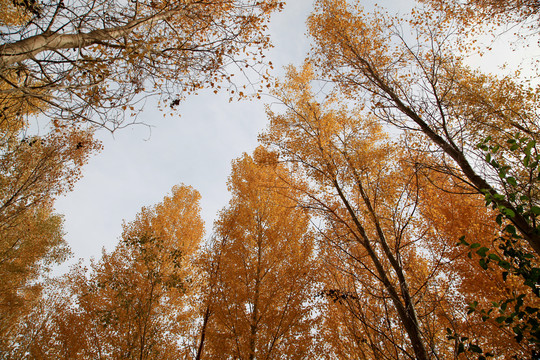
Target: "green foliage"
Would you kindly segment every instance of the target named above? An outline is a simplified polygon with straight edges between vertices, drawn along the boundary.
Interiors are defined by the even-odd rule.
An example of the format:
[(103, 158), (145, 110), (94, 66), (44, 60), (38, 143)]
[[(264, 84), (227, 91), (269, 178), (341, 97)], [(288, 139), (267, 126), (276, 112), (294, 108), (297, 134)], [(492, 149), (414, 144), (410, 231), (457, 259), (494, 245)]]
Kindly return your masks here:
[(485, 353), (479, 345), (475, 344), (467, 337), (459, 336), (456, 332), (449, 328), (447, 328), (446, 331), (447, 332), (446, 336), (448, 340), (453, 340), (457, 342), (457, 355), (468, 352), (475, 354), (479, 354), (478, 356), (478, 360), (485, 360), (490, 357), (495, 356), (489, 352)]
[[(536, 141), (518, 133), (506, 141), (504, 154), (499, 144), (493, 144), (490, 135), (477, 146), (485, 155), (485, 160), (497, 173), (504, 190), (505, 195), (491, 193), (486, 190), (482, 190), (485, 196), (486, 205), (499, 210), (500, 214), (497, 218), (498, 225), (502, 225), (503, 218), (512, 219), (518, 214), (533, 227), (538, 234), (537, 218), (540, 213), (540, 208), (536, 200), (537, 184), (540, 179), (539, 167), (540, 155), (536, 150)], [(519, 160), (512, 163), (505, 163), (510, 156)], [(513, 207), (511, 208), (500, 203), (506, 200)], [(511, 233), (515, 233), (515, 229), (507, 229)]]
[[(495, 221), (502, 227), (501, 235), (494, 243), (498, 244), (499, 253), (494, 252), (478, 243), (468, 243), (462, 235), (457, 246), (465, 246), (469, 249), (467, 257), (479, 256), (479, 264), (486, 272), (493, 264), (501, 270), (502, 279), (506, 282), (510, 279), (519, 279), (530, 291), (515, 291), (506, 298), (492, 303), (489, 309), (482, 308), (477, 300), (470, 303), (467, 310), (467, 314), (478, 313), (483, 321), (494, 320), (500, 326), (510, 328), (519, 343), (524, 341), (536, 348), (540, 347), (540, 309), (534, 306), (527, 306), (527, 298), (540, 299), (540, 269), (532, 252), (524, 247), (525, 241), (510, 221), (518, 214), (538, 231), (537, 217), (540, 213), (540, 207), (536, 205), (535, 196), (536, 183), (540, 178), (538, 167), (540, 156), (536, 151), (536, 141), (517, 133), (513, 138), (508, 139), (506, 150), (513, 154), (520, 161), (512, 163), (502, 160), (509, 157), (502, 155), (500, 144), (491, 144), (492, 137), (488, 137), (477, 147), (485, 153), (485, 160), (497, 173), (503, 187), (505, 195), (484, 191), (486, 204), (499, 211)], [(483, 353), (482, 349), (447, 329), (448, 333), (447, 338), (458, 341), (460, 352), (470, 351), (480, 353), (479, 359), (485, 359), (489, 355)], [(503, 205), (504, 200), (514, 208)]]

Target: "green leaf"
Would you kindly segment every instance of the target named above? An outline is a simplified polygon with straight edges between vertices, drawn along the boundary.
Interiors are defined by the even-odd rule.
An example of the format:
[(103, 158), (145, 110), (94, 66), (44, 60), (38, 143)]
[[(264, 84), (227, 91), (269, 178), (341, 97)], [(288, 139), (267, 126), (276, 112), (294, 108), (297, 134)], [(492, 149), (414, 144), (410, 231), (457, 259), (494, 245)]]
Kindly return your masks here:
[(500, 316), (496, 318), (495, 321), (500, 324), (501, 324), (506, 320), (506, 316)]
[(479, 263), (481, 267), (485, 270), (487, 270), (488, 267), (487, 264), (486, 260), (483, 258), (479, 260)]
[(510, 176), (506, 178), (507, 183), (515, 187), (517, 186), (517, 182), (515, 178), (511, 176)]
[(482, 353), (482, 351), (480, 347), (476, 345), (472, 344), (470, 344), (469, 347), (469, 351), (477, 353)]
[(508, 217), (512, 218), (515, 217), (515, 212), (511, 209), (505, 207), (501, 207), (501, 212)]
[(487, 252), (489, 249), (486, 247), (481, 247), (480, 249), (475, 252), (482, 257), (485, 257)]
[(495, 261), (499, 261), (501, 260), (499, 256), (495, 254), (492, 253), (488, 255), (488, 258)]
[(474, 243), (470, 245), (471, 250), (472, 249), (479, 248), (481, 245), (478, 243)]
[(528, 153), (524, 158), (522, 162), (523, 162), (524, 166), (527, 167), (529, 166), (530, 159), (530, 155)]
[(516, 230), (514, 226), (512, 225), (507, 225), (504, 230), (506, 232), (512, 235), (516, 234)]
[(525, 153), (530, 153), (531, 149), (536, 145), (536, 141), (532, 140), (530, 140), (527, 145), (525, 151)]
[(516, 310), (519, 310), (523, 304), (523, 300), (525, 296), (525, 294), (521, 294), (517, 297)]
[(531, 212), (536, 215), (540, 215), (540, 207), (536, 206), (532, 206), (530, 210), (530, 212)]

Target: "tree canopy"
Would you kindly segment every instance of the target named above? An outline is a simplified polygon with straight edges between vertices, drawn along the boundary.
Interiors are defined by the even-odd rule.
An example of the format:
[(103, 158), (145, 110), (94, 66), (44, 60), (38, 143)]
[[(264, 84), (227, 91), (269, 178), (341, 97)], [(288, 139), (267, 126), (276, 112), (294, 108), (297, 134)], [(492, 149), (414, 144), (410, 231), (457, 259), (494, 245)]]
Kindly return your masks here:
[[(317, 0), (306, 24), (313, 47), (301, 67), (288, 66), (284, 77), (269, 84), (273, 104), (267, 107), (268, 123), (255, 150), (232, 161), (228, 185), (231, 200), (219, 213), (207, 240), (201, 214), (201, 194), (189, 185), (178, 185), (156, 205), (143, 207), (133, 220), (124, 223), (117, 246), (86, 266), (82, 260), (65, 276), (46, 279), (47, 271), (69, 255), (60, 217), (54, 210), (54, 200), (72, 188), (89, 156), (100, 149), (92, 124), (113, 130), (123, 125), (122, 117), (147, 96), (158, 95), (166, 106), (176, 106), (185, 95), (207, 86), (221, 89), (220, 81), (230, 81), (230, 67), (260, 65), (269, 43), (264, 31), (269, 14), (283, 6), (279, 1), (262, 0), (86, 2), (0, 0), (5, 16), (0, 22), (0, 104), (3, 108), (0, 127), (0, 357), (8, 359), (425, 359), (537, 359), (540, 353), (540, 238), (538, 89), (516, 75), (491, 74), (467, 64), (467, 55), (477, 50), (468, 27), (490, 23), (522, 24), (521, 35), (537, 28), (538, 5), (532, 2), (423, 0), (408, 16), (393, 16), (378, 8), (367, 12), (359, 1)], [(47, 115), (53, 122), (45, 135), (28, 135), (29, 117)]]
[(2, 116), (14, 106), (22, 102), (29, 104), (34, 112), (46, 115), (56, 122), (95, 124), (113, 130), (122, 125), (126, 114), (136, 113), (141, 101), (150, 94), (157, 95), (169, 106), (174, 106), (187, 93), (228, 80), (230, 66), (244, 67), (259, 64), (263, 50), (269, 46), (268, 39), (264, 33), (269, 14), (283, 5), (278, 0), (160, 1), (127, 1), (101, 0), (92, 2), (74, 1), (14, 2), (3, 0), (2, 3), (10, 15), (2, 23), (0, 29), (0, 67)]

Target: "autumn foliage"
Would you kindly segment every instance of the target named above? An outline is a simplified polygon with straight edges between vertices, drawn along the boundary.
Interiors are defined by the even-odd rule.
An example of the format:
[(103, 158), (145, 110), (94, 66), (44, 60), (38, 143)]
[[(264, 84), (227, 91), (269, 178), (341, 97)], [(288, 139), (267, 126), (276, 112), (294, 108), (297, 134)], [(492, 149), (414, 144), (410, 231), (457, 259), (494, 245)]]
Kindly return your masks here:
[(8, 12), (0, 31), (0, 100), (2, 111), (9, 111), (16, 103), (25, 102), (32, 106), (32, 112), (38, 112), (58, 122), (68, 124), (84, 122), (113, 130), (124, 125), (124, 120), (140, 110), (140, 101), (148, 96), (159, 96), (166, 107), (177, 105), (185, 95), (206, 87), (228, 86), (230, 82), (230, 69), (262, 65), (262, 51), (270, 45), (265, 30), (269, 14), (283, 5), (277, 0), (159, 1), (143, 1), (127, 2), (111, 0), (101, 0), (90, 3), (75, 1), (53, 1), (35, 2), (2, 0), (1, 4)]
[(212, 250), (213, 262), (219, 262), (219, 269), (212, 281), (211, 307), (212, 315), (206, 329), (206, 342), (203, 359), (221, 359), (226, 354), (238, 359), (274, 358), (309, 359), (315, 356), (315, 336), (312, 332), (318, 323), (314, 305), (318, 265), (314, 257), (314, 239), (309, 227), (309, 214), (295, 204), (297, 192), (289, 186), (291, 178), (284, 168), (275, 164), (267, 166), (257, 163), (249, 156), (245, 155), (233, 163), (229, 186), (232, 196), (229, 206), (221, 213), (215, 229), (217, 238)]
[[(516, 76), (488, 74), (467, 65), (467, 54), (478, 49), (464, 32), (467, 27), (486, 22), (522, 24), (524, 32), (537, 31), (538, 4), (525, 1), (462, 1), (426, 0), (407, 17), (392, 16), (379, 9), (368, 13), (358, 1), (318, 0), (306, 23), (313, 47), (302, 67), (289, 66), (283, 79), (275, 81), (270, 94), (277, 103), (267, 108), (268, 125), (258, 138), (261, 146), (233, 161), (228, 184), (231, 200), (218, 215), (207, 240), (201, 214), (199, 193), (190, 186), (178, 185), (159, 204), (143, 207), (134, 219), (125, 223), (117, 246), (86, 266), (82, 260), (61, 278), (45, 279), (44, 274), (70, 254), (62, 232), (62, 217), (54, 212), (54, 199), (72, 188), (89, 156), (101, 148), (87, 122), (114, 129), (122, 125), (122, 115), (145, 96), (155, 94), (174, 108), (185, 94), (229, 80), (229, 67), (259, 64), (269, 43), (264, 32), (268, 15), (283, 5), (277, 1), (155, 1), (74, 3), (0, 0), (6, 18), (1, 20), (0, 75), (0, 358), (13, 359), (506, 359), (536, 359), (540, 351), (540, 239), (538, 90)], [(49, 134), (27, 137), (28, 118), (37, 114), (53, 116)]]
[[(192, 267), (193, 257), (203, 236), (203, 224), (199, 212), (199, 193), (187, 186), (173, 187), (171, 196), (164, 197), (163, 202), (153, 207), (144, 207), (134, 221), (124, 225), (124, 231), (121, 241), (112, 253), (104, 253), (100, 261), (92, 264), (90, 270), (82, 266), (75, 267), (60, 286), (64, 293), (44, 319), (41, 327), (27, 348), (30, 358), (73, 358), (84, 359), (107, 358), (142, 359), (179, 359), (184, 350), (177, 341), (182, 334), (192, 314), (187, 306), (186, 298), (192, 296), (197, 284), (197, 275)], [(37, 313), (29, 320), (39, 322), (41, 314)]]

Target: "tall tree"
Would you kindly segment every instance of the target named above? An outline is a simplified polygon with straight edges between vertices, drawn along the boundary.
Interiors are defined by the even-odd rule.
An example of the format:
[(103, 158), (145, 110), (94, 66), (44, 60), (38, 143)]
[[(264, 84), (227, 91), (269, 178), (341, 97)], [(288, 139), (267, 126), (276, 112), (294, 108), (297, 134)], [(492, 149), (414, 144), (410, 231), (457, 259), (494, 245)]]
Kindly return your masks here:
[[(7, 95), (12, 90), (7, 82), (0, 81), (1, 102), (0, 121), (0, 213), (0, 281), (1, 285), (0, 298), (0, 346), (3, 350), (15, 334), (19, 319), (25, 316), (38, 301), (42, 288), (39, 279), (54, 264), (63, 261), (70, 252), (63, 238), (62, 223), (61, 216), (54, 214), (52, 205), (55, 198), (71, 188), (80, 175), (80, 171), (88, 156), (100, 148), (99, 143), (92, 138), (92, 134), (74, 127), (70, 129), (58, 129), (44, 136), (29, 136), (26, 132), (28, 124), (25, 120), (26, 116), (36, 115), (35, 108), (46, 104), (37, 98), (26, 101)], [(3, 16), (0, 22), (4, 30), (10, 26), (21, 26), (30, 19), (31, 15), (23, 3), (8, 1), (0, 1)], [(7, 80), (16, 82), (20, 80), (16, 70), (6, 69), (1, 73)]]
[[(455, 292), (449, 292), (444, 295), (445, 301), (449, 305), (444, 308), (445, 316), (449, 318), (448, 327), (453, 333), (469, 339), (463, 345), (463, 350), (468, 349), (467, 344), (473, 343), (485, 351), (504, 358), (528, 358), (537, 345), (532, 341), (517, 341), (512, 330), (521, 321), (525, 322), (530, 313), (521, 315), (521, 320), (507, 326), (505, 321), (507, 316), (516, 310), (513, 306), (494, 307), (493, 304), (502, 304), (504, 299), (512, 299), (510, 304), (515, 303), (519, 294), (528, 294), (519, 300), (530, 310), (537, 306), (538, 301), (519, 277), (508, 273), (509, 269), (494, 265), (484, 266), (479, 261), (481, 254), (490, 250), (492, 260), (503, 259), (503, 251), (497, 248), (498, 239), (501, 235), (500, 227), (496, 221), (496, 211), (485, 208), (482, 197), (472, 193), (464, 193), (461, 185), (448, 175), (433, 174), (429, 180), (435, 180), (435, 185), (423, 187), (418, 206), (423, 220), (419, 227), (428, 241), (430, 254), (437, 254), (445, 275)], [(456, 244), (461, 236), (474, 244), (473, 248), (465, 248)], [(467, 309), (469, 314), (463, 317), (463, 304), (473, 304)], [(486, 311), (491, 311), (492, 316), (487, 316)], [(471, 312), (473, 307), (480, 311)], [(484, 261), (491, 259), (484, 255)]]
[(192, 311), (188, 309), (186, 300), (196, 287), (196, 274), (192, 265), (192, 257), (198, 248), (203, 235), (203, 223), (200, 217), (199, 194), (192, 188), (185, 186), (173, 187), (171, 196), (166, 196), (161, 204), (142, 209), (133, 222), (125, 224), (121, 242), (111, 254), (104, 253), (100, 261), (93, 264), (90, 273), (83, 267), (76, 268), (67, 277), (63, 304), (54, 308), (43, 328), (28, 347), (28, 354), (34, 358), (65, 358), (88, 359), (120, 358), (125, 359), (177, 359), (183, 357), (186, 350), (182, 346), (182, 336), (191, 322)]
[[(206, 343), (202, 359), (223, 359), (227, 358), (246, 359), (312, 359), (314, 355), (317, 314), (313, 312), (317, 263), (314, 258), (314, 247), (313, 238), (308, 230), (309, 218), (306, 211), (297, 207), (294, 200), (296, 191), (287, 186), (291, 179), (283, 168), (275, 164), (271, 166), (260, 165), (251, 156), (245, 155), (234, 162), (228, 186), (232, 196), (229, 206), (221, 214), (215, 228), (217, 240), (214, 246), (215, 261), (219, 261), (219, 271), (216, 272), (213, 297), (211, 301), (212, 313), (206, 332)], [(263, 156), (264, 150), (260, 148), (255, 152)]]
[[(414, 178), (397, 165), (387, 162), (388, 157), (399, 160), (399, 155), (391, 146), (378, 124), (370, 119), (363, 120), (343, 110), (326, 110), (325, 106), (316, 102), (311, 92), (310, 84), (313, 75), (308, 65), (301, 72), (291, 69), (287, 83), (281, 86), (277, 93), (289, 110), (283, 115), (270, 113), (270, 129), (262, 138), (264, 143), (274, 146), (285, 160), (299, 165), (312, 186), (306, 192), (306, 206), (316, 211), (326, 222), (321, 232), (325, 245), (326, 257), (339, 269), (350, 276), (350, 282), (359, 288), (358, 292), (364, 295), (373, 294), (371, 303), (375, 313), (384, 313), (382, 307), (389, 302), (391, 306), (385, 317), (389, 322), (386, 329), (377, 329), (377, 319), (368, 319), (369, 327), (373, 327), (392, 340), (389, 344), (377, 342), (380, 352), (390, 354), (394, 353), (388, 346), (396, 348), (396, 357), (405, 356), (427, 359), (435, 349), (429, 349), (413, 294), (422, 288), (411, 289), (413, 274), (408, 267), (411, 261), (416, 258), (412, 239), (408, 229), (414, 216), (414, 199), (417, 191), (414, 186)], [(348, 287), (327, 288), (327, 293), (337, 299), (359, 296)], [(362, 305), (368, 306), (368, 302), (363, 300)], [(397, 334), (407, 334), (407, 339)]]
[(3, 127), (0, 139), (0, 226), (0, 338), (3, 343), (10, 337), (19, 317), (24, 315), (39, 297), (41, 289), (38, 280), (52, 265), (63, 261), (70, 252), (63, 238), (62, 218), (54, 213), (52, 205), (55, 198), (71, 188), (80, 175), (81, 168), (90, 154), (100, 148), (99, 144), (93, 140), (90, 133), (72, 129), (68, 131), (58, 131), (45, 136), (23, 137), (22, 125), (16, 127), (13, 123), (7, 127)]
[[(459, 345), (448, 341), (445, 336), (447, 327), (463, 328), (469, 325), (463, 317), (463, 303), (453, 300), (461, 297), (456, 285), (460, 280), (451, 270), (453, 258), (447, 247), (454, 245), (461, 234), (456, 235), (451, 245), (440, 241), (437, 228), (431, 225), (420, 210), (424, 192), (434, 185), (418, 170), (427, 171), (419, 165), (428, 161), (391, 140), (383, 131), (378, 119), (363, 110), (343, 107), (334, 95), (318, 102), (311, 91), (312, 69), (308, 65), (300, 71), (291, 68), (286, 82), (278, 86), (276, 96), (282, 100), (287, 110), (283, 114), (269, 113), (271, 124), (261, 140), (278, 152), (280, 159), (290, 163), (295, 175), (305, 178), (304, 196), (301, 203), (323, 221), (320, 228), (321, 244), (321, 255), (330, 266), (326, 268), (324, 293), (329, 301), (327, 308), (327, 339), (340, 358), (399, 358), (408, 357), (422, 359), (456, 357), (459, 353)], [(497, 233), (496, 227), (485, 226), (487, 238)], [(509, 340), (514, 348), (519, 346)]]
[(60, 263), (66, 259), (70, 253), (69, 248), (63, 238), (62, 223), (62, 216), (53, 213), (51, 205), (46, 203), (33, 208), (18, 216), (8, 229), (4, 227), (0, 230), (1, 244), (0, 273), (0, 356), (10, 348), (19, 331), (19, 322), (25, 318), (39, 302), (43, 289), (43, 283), (42, 279), (53, 266)]
[(174, 107), (186, 92), (192, 92), (204, 86), (214, 86), (220, 81), (229, 78), (227, 67), (234, 64), (242, 67), (259, 63), (262, 50), (268, 46), (268, 40), (264, 33), (269, 14), (283, 5), (277, 0), (162, 1), (138, 0), (129, 2), (110, 0), (88, 2), (75, 0), (63, 1), (15, 1), (11, 5), (5, 0), (1, 3), (13, 13), (22, 13), (17, 22), (5, 20), (0, 31), (0, 104), (3, 112), (11, 103), (27, 101), (35, 106), (35, 111), (47, 115), (58, 122), (62, 120), (95, 123), (113, 130), (120, 125), (125, 113), (135, 109), (136, 103), (149, 94), (159, 94), (164, 101)]
[(431, 152), (436, 160), (427, 165), (453, 175), (482, 195), (512, 223), (530, 247), (540, 255), (540, 233), (537, 228), (538, 187), (536, 162), (530, 161), (538, 152), (537, 92), (519, 84), (509, 77), (498, 78), (469, 69), (453, 52), (457, 50), (452, 43), (452, 29), (448, 29), (447, 23), (432, 14), (424, 13), (412, 18), (410, 23), (416, 34), (414, 43), (410, 43), (399, 29), (404, 22), (380, 13), (366, 14), (359, 5), (350, 5), (344, 0), (320, 0), (309, 20), (309, 32), (316, 42), (312, 58), (324, 76), (334, 81), (340, 89), (358, 103), (371, 109), (378, 118), (401, 129), (410, 137), (410, 148), (420, 152)]

